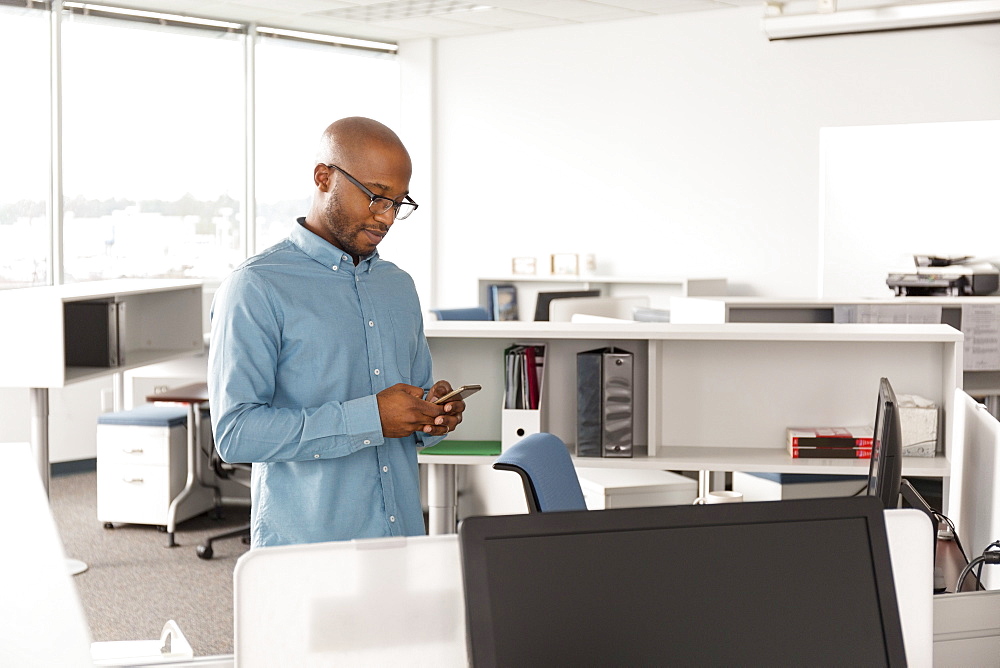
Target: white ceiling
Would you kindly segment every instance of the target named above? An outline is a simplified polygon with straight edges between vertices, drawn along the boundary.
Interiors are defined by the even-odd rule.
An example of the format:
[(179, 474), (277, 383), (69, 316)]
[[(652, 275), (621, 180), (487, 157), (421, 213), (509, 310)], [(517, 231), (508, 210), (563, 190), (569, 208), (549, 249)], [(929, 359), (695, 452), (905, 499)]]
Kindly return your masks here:
[(713, 10), (744, 6), (764, 6), (763, 0), (274, 0), (103, 0), (94, 3), (245, 23), (253, 22), (257, 25), (391, 42), (415, 38), (462, 36), (504, 31), (644, 17), (683, 12)]

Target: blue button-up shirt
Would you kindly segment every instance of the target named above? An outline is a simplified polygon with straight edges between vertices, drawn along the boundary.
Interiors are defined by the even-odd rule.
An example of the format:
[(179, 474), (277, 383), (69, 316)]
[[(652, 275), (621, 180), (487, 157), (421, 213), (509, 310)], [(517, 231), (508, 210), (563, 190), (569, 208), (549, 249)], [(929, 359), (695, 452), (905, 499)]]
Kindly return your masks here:
[(427, 388), (432, 384), (432, 366), (418, 298), (411, 276), (374, 253), (355, 266), (350, 256), (306, 229), (301, 218), (288, 238), (242, 264), (221, 284), (213, 303), (208, 383), (215, 444), (224, 461), (253, 463), (251, 523), (253, 547), (396, 535), (419, 535), (425, 532), (419, 489), (416, 448), (441, 440), (418, 432), (405, 438), (383, 437), (375, 393), (400, 382)]

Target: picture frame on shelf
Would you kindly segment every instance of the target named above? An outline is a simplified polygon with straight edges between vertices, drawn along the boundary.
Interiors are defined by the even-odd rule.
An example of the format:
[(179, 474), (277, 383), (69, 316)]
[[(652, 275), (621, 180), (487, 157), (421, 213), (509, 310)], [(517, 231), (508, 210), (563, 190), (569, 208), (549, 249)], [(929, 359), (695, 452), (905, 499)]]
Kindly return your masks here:
[(562, 253), (551, 254), (551, 271), (552, 275), (578, 275), (579, 271), (579, 259), (576, 254)]
[(535, 257), (514, 257), (512, 260), (512, 273), (516, 275), (533, 275), (537, 273), (537, 263)]

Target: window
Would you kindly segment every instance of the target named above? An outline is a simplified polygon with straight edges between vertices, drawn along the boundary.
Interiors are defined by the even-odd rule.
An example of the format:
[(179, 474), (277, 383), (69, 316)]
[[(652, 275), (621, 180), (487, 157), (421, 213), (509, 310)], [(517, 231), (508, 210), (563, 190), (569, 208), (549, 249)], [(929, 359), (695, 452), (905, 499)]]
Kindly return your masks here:
[(244, 72), (241, 34), (70, 15), (63, 20), (63, 147), (65, 283), (120, 277), (222, 277), (241, 261), (241, 204), (244, 186)]
[(398, 132), (400, 100), (399, 67), (394, 57), (304, 42), (260, 37), (256, 49), (256, 249), (261, 250), (284, 238), (297, 218), (307, 215), (311, 201), (312, 179), (316, 151), (321, 134), (331, 122), (346, 116), (365, 116), (378, 120)]
[(0, 106), (0, 205), (0, 289), (44, 285), (49, 281), (50, 252), (49, 219), (47, 208), (50, 156), (50, 103), (48, 31), (47, 12), (0, 7), (0, 72), (0, 87), (4, 102)]

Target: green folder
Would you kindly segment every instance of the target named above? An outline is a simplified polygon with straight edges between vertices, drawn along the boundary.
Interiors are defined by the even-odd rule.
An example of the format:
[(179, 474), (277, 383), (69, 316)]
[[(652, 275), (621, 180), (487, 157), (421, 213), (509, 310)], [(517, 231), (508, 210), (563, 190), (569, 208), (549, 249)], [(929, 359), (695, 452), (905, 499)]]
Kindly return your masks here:
[(493, 441), (452, 440), (447, 439), (435, 445), (421, 449), (420, 454), (439, 455), (471, 455), (496, 456), (501, 453), (501, 441)]

